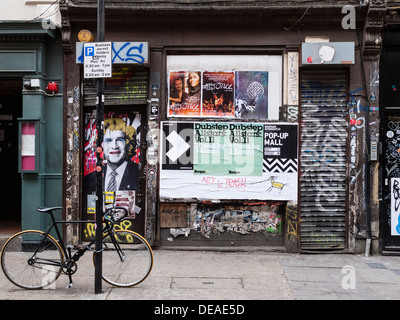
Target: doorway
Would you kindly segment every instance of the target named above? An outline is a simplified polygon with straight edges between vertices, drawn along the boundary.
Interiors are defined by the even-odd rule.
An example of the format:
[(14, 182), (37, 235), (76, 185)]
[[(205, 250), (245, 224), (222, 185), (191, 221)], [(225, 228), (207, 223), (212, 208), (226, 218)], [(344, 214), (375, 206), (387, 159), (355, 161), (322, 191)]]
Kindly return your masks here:
[(343, 250), (347, 247), (346, 236), (347, 221), (346, 217), (348, 192), (346, 185), (347, 126), (346, 105), (348, 81), (347, 69), (328, 69), (323, 71), (303, 70), (301, 77), (301, 92), (302, 96), (301, 115), (301, 193), (301, 223), (300, 246), (301, 250)]
[(0, 184), (0, 192), (2, 199), (2, 209), (0, 213), (0, 234), (11, 234), (21, 230), (21, 178), (18, 169), (18, 120), (22, 115), (22, 79), (10, 79), (0, 78), (0, 166), (1, 176), (3, 183)]
[(388, 110), (382, 118), (383, 158), (383, 213), (381, 217), (381, 227), (383, 239), (383, 253), (396, 252), (400, 252), (400, 215), (399, 217), (400, 176), (400, 110), (394, 110), (390, 112)]
[(380, 237), (382, 254), (400, 254), (400, 184), (400, 95), (399, 91), (400, 85), (400, 66), (398, 59), (400, 52), (400, 43), (399, 39), (400, 31), (398, 28), (387, 28), (384, 33), (384, 38), (381, 56), (379, 87), (380, 97), (380, 115), (381, 123), (380, 140), (382, 148), (381, 152), (382, 174), (381, 187), (382, 185), (382, 201), (380, 219)]

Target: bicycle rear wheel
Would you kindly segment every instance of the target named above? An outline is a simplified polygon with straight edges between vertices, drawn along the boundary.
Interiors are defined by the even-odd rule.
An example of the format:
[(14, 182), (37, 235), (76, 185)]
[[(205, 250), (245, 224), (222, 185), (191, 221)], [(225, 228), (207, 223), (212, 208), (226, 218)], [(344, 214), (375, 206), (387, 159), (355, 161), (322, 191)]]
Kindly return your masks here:
[(11, 282), (20, 287), (26, 289), (40, 289), (48, 287), (58, 279), (62, 271), (62, 266), (64, 259), (64, 254), (59, 244), (52, 236), (48, 235), (41, 231), (31, 230), (27, 230), (18, 233), (8, 239), (1, 251), (1, 266), (5, 275)]
[(153, 262), (153, 255), (151, 247), (143, 237), (133, 231), (127, 230), (118, 230), (113, 233), (106, 234), (103, 238), (102, 267), (102, 276), (103, 280), (112, 285), (120, 287), (131, 287), (137, 285), (146, 279), (152, 270)]

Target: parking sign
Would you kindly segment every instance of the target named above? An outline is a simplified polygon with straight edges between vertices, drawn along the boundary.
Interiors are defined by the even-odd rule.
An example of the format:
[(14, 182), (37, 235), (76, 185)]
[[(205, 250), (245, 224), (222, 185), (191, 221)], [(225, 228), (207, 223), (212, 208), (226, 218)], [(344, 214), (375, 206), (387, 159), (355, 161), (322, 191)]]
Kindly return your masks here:
[(94, 56), (94, 46), (88, 46), (86, 47), (85, 48), (85, 56)]
[(84, 43), (84, 78), (105, 78), (112, 77), (112, 47), (111, 42), (92, 42), (90, 43)]

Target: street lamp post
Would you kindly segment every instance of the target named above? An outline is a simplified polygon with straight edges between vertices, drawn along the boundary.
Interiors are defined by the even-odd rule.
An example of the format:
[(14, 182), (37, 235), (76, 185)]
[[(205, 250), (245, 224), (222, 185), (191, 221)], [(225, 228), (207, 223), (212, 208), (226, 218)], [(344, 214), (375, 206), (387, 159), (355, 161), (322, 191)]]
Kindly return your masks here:
[[(97, 139), (97, 174), (96, 197), (97, 197), (96, 204), (96, 218), (95, 249), (95, 294), (98, 294), (102, 292), (102, 229), (103, 207), (103, 169), (101, 156), (103, 136), (104, 105), (104, 78), (97, 78), (97, 112), (96, 117)], [(98, 0), (97, 17), (97, 42), (104, 42), (105, 36), (105, 0)]]

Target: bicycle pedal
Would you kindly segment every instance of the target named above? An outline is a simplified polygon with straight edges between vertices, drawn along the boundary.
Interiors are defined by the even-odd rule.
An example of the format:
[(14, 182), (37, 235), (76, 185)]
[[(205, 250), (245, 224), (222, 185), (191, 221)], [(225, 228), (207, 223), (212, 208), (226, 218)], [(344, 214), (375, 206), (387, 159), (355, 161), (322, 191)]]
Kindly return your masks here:
[(74, 284), (73, 283), (69, 283), (66, 288), (67, 289), (68, 289), (72, 288)]

